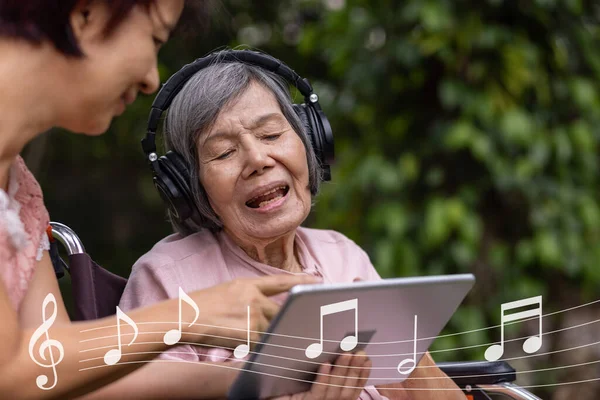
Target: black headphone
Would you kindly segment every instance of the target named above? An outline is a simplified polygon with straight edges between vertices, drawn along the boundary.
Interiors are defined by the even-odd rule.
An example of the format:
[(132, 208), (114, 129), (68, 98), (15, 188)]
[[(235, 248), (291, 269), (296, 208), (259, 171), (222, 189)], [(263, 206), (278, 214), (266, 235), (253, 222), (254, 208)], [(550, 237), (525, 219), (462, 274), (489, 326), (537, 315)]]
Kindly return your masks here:
[(295, 86), (304, 97), (305, 102), (299, 105), (294, 103), (293, 107), (306, 130), (317, 158), (323, 170), (323, 180), (331, 180), (330, 164), (334, 161), (334, 145), (332, 129), (318, 102), (318, 98), (308, 80), (301, 77), (281, 61), (265, 54), (249, 50), (228, 50), (211, 54), (186, 65), (167, 80), (158, 93), (151, 107), (146, 136), (142, 141), (142, 148), (148, 159), (153, 175), (153, 181), (163, 200), (181, 224), (190, 219), (202, 227), (202, 219), (192, 195), (189, 167), (183, 157), (176, 152), (170, 151), (159, 157), (156, 153), (155, 137), (160, 117), (189, 79), (197, 72), (215, 63), (242, 62), (260, 67), (276, 74)]

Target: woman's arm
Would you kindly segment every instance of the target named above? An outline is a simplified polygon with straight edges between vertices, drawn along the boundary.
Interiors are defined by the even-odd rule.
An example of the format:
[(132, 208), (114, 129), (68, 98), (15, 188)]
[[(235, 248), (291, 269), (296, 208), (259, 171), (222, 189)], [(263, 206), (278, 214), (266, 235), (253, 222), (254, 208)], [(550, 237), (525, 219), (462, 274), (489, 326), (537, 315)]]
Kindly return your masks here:
[[(150, 400), (154, 399), (161, 400), (166, 398), (189, 399), (204, 399), (225, 398), (229, 387), (233, 382), (243, 364), (235, 363), (203, 363), (169, 360), (142, 361), (142, 367), (125, 376), (117, 381), (79, 398), (87, 400), (119, 400), (125, 398), (132, 399), (141, 398)], [(56, 323), (70, 323), (53, 269), (48, 266), (48, 256), (46, 252), (30, 283), (29, 290), (21, 305), (20, 321), (24, 328), (37, 328), (42, 320), (41, 305), (46, 294), (51, 293), (56, 297), (59, 308)]]
[(235, 380), (243, 363), (204, 363), (169, 360), (153, 360), (129, 375), (88, 395), (77, 399), (82, 400), (120, 400), (125, 398), (130, 399), (160, 400), (167, 399), (208, 399), (225, 398), (229, 389)]
[[(12, 306), (4, 287), (0, 284), (0, 320), (3, 324), (0, 334), (0, 392), (10, 399), (34, 399), (73, 398), (93, 391), (118, 379), (138, 368), (167, 348), (163, 341), (164, 332), (169, 328), (154, 322), (161, 321), (173, 321), (178, 314), (178, 301), (173, 300), (129, 312), (128, 316), (136, 322), (139, 333), (136, 342), (131, 346), (127, 346), (132, 337), (133, 329), (125, 324), (121, 323), (122, 353), (121, 361), (115, 365), (107, 366), (102, 359), (107, 351), (117, 346), (115, 316), (90, 322), (68, 323), (56, 321), (47, 330), (50, 339), (57, 341), (63, 348), (64, 359), (56, 366), (57, 384), (50, 390), (40, 389), (35, 382), (38, 377), (47, 375), (48, 381), (43, 387), (51, 387), (55, 381), (52, 368), (39, 366), (29, 355), (30, 340), (42, 323), (41, 317), (35, 324), (34, 318), (22, 317), (23, 323), (35, 326), (24, 327)], [(265, 297), (285, 291), (299, 283), (314, 283), (314, 279), (302, 276), (279, 275), (258, 279), (238, 280), (189, 294), (202, 310), (195, 325), (184, 332), (184, 340), (226, 347), (234, 347), (246, 339), (247, 305), (251, 305), (251, 331), (258, 332), (266, 330), (269, 321), (277, 312), (278, 306)], [(46, 255), (38, 267), (41, 271), (36, 283), (36, 294), (28, 297), (25, 313), (42, 313), (42, 304), (34, 305), (38, 301), (56, 290), (56, 279), (49, 259)], [(33, 345), (33, 355), (38, 362), (49, 364), (51, 350), (55, 361), (59, 356), (59, 350), (54, 346), (43, 351), (46, 361), (40, 357), (40, 347), (47, 338), (44, 333)], [(55, 294), (58, 317), (64, 308), (63, 299)], [(192, 310), (183, 310), (182, 321), (193, 321)], [(46, 311), (47, 318), (52, 314), (53, 308), (51, 304)], [(258, 341), (258, 333), (251, 333), (251, 340)]]

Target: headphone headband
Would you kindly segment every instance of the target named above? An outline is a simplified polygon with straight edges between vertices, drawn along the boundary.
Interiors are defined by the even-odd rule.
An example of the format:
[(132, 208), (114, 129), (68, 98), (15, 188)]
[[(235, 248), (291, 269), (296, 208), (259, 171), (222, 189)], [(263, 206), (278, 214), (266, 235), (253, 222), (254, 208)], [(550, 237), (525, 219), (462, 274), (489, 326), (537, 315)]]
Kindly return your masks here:
[(169, 107), (176, 96), (193, 75), (214, 63), (241, 62), (259, 66), (282, 77), (294, 85), (303, 96), (306, 103), (310, 102), (319, 110), (318, 97), (313, 96), (313, 89), (308, 80), (301, 78), (296, 72), (279, 60), (269, 55), (250, 50), (228, 50), (197, 59), (181, 68), (178, 72), (171, 76), (163, 85), (152, 104), (148, 122), (148, 128), (146, 138), (142, 140), (142, 147), (147, 155), (156, 151), (155, 136), (162, 113)]

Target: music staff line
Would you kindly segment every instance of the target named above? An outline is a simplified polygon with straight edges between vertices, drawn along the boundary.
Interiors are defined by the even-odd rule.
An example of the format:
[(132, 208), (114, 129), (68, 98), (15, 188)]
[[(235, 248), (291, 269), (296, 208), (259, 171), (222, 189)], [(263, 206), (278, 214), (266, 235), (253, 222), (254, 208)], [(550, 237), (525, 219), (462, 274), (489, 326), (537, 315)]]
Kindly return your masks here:
[[(486, 347), (495, 344), (495, 342), (472, 345), (448, 349), (430, 350), (431, 354), (462, 350), (475, 349), (473, 348)], [(543, 336), (554, 334), (565, 331), (579, 328), (596, 323), (600, 322), (600, 318), (595, 320), (564, 328), (542, 333)], [(405, 343), (413, 342), (413, 340), (403, 340), (405, 341), (385, 342), (370, 342), (369, 345)], [(118, 335), (109, 335), (96, 338), (82, 340), (79, 342), (87, 342), (96, 340), (116, 338)], [(306, 340), (309, 341), (317, 340), (319, 339), (287, 335), (273, 335), (275, 336)], [(98, 347), (78, 351), (81, 353), (104, 349), (114, 348), (113, 344), (108, 346)], [(291, 347), (268, 343), (265, 343), (265, 346), (279, 347), (294, 350), (304, 350), (301, 348)], [(192, 335), (203, 336), (226, 339), (230, 337), (195, 333), (187, 333), (187, 335)], [(522, 341), (529, 336), (524, 336), (518, 338), (508, 339), (504, 341), (509, 342)], [(187, 344), (208, 347), (218, 347), (220, 346), (201, 345), (191, 342), (182, 342), (179, 344)], [(156, 332), (150, 332), (142, 333), (139, 335), (161, 334), (166, 332), (160, 331)], [(404, 353), (402, 354), (392, 354), (383, 356), (407, 356), (413, 353)], [(156, 322), (160, 324), (173, 324), (173, 322)], [(134, 333), (122, 334), (122, 338), (129, 335), (134, 335)], [(417, 341), (429, 339), (427, 338), (417, 338)], [(250, 341), (250, 343), (258, 344), (260, 342)], [(330, 342), (339, 342), (332, 340), (323, 340)], [(340, 354), (338, 353), (333, 353), (323, 352), (326, 354)], [(147, 322), (139, 324), (149, 324), (154, 322)], [(142, 342), (146, 344), (151, 344), (154, 342)], [(360, 344), (367, 344), (362, 342), (357, 342)], [(421, 351), (416, 354), (422, 354)]]
[[(543, 372), (555, 370), (581, 367), (593, 364), (600, 363), (600, 360), (592, 361), (555, 367), (551, 367), (521, 371), (515, 371), (516, 374), (527, 374)], [(251, 361), (244, 361), (250, 364), (263, 366), (297, 372), (304, 372), (304, 371), (291, 368)], [(462, 378), (474, 378), (504, 375), (504, 373), (489, 373), (480, 375), (466, 375), (460, 377)], [(405, 379), (418, 380), (422, 380), (439, 379), (439, 377), (409, 377)], [(238, 361), (242, 360), (234, 360), (224, 356), (212, 355), (212, 357), (223, 359), (218, 362)], [(129, 353), (129, 355), (161, 354), (161, 352), (154, 351), (150, 352), (143, 352)], [(395, 367), (371, 367), (371, 370), (395, 370)], [(170, 354), (193, 355), (197, 353), (187, 352), (170, 352)], [(315, 375), (322, 375), (332, 377), (344, 377), (339, 375), (329, 374), (325, 374), (315, 373)], [(101, 357), (94, 358), (80, 361), (80, 362), (93, 361), (103, 359)], [(417, 369), (432, 368), (436, 366), (416, 366)], [(87, 367), (79, 370), (80, 372), (97, 367)], [(284, 357), (273, 357), (294, 361), (295, 359)], [(373, 377), (372, 380), (384, 380), (390, 378), (381, 378)], [(175, 362), (189, 362), (186, 360), (171, 360)], [(306, 361), (306, 363), (317, 364), (322, 364), (317, 362)], [(347, 366), (348, 369), (361, 368), (359, 367)], [(150, 360), (145, 362), (161, 361), (163, 360)], [(208, 364), (213, 362), (204, 362)]]
[[(501, 325), (494, 325), (494, 326), (482, 328), (450, 334), (441, 335), (434, 337), (427, 337), (419, 338), (416, 340), (428, 340), (463, 335), (497, 328), (501, 328)], [(306, 337), (280, 334), (258, 331), (252, 331), (250, 332), (277, 337), (281, 337), (308, 340), (319, 340), (319, 338), (313, 337)], [(577, 328), (594, 323), (600, 322), (600, 318), (592, 321), (548, 332), (543, 332), (542, 335), (547, 335), (571, 329)], [(239, 331), (247, 331), (239, 328), (233, 328), (204, 324), (195, 323), (190, 326), (221, 328)], [(408, 343), (414, 341), (411, 339), (406, 340), (379, 342), (369, 342), (369, 344), (389, 344)], [(80, 331), (80, 333), (116, 328), (116, 324)], [(487, 344), (475, 345), (453, 349), (441, 350), (435, 352), (451, 351), (491, 345), (496, 342)], [(507, 326), (514, 324), (521, 323), (538, 319), (540, 317), (533, 317), (511, 322), (503, 324)], [(177, 321), (161, 322), (139, 322), (138, 325), (151, 324), (177, 324)], [(111, 336), (102, 336), (94, 338), (81, 340), (79, 342), (81, 343), (108, 338), (115, 337), (114, 335)], [(545, 318), (568, 310), (565, 310), (542, 315), (542, 318)], [(527, 337), (505, 340), (507, 342), (525, 339)], [(339, 342), (336, 340), (324, 339), (323, 342)], [(205, 336), (226, 338), (228, 337), (207, 335)], [(358, 342), (358, 344), (367, 344), (362, 342)]]
[[(577, 350), (591, 346), (600, 345), (600, 341), (577, 346), (570, 348), (557, 350), (544, 353), (534, 354), (526, 356), (507, 358), (503, 359), (503, 361), (507, 361), (520, 360), (533, 357), (537, 357), (547, 355)], [(269, 357), (293, 361), (301, 361), (314, 364), (320, 364), (322, 363), (309, 361), (303, 358), (301, 359), (292, 358), (274, 355), (269, 355)], [(409, 356), (414, 353), (404, 353), (406, 354), (386, 355), (368, 355), (369, 358), (382, 357), (390, 357)], [(96, 357), (88, 359), (80, 360), (80, 363), (93, 361), (103, 359), (103, 357)], [(372, 369), (380, 369), (389, 370), (396, 369), (396, 367), (372, 367)], [(158, 342), (141, 342), (135, 343), (132, 345), (138, 345), (160, 343)], [(197, 344), (190, 342), (179, 342), (180, 345), (197, 345)], [(115, 346), (105, 346), (97, 349), (91, 349), (88, 351), (105, 349)], [(249, 354), (257, 354), (257, 352), (250, 351)], [(341, 353), (327, 353), (336, 355), (343, 354)], [(430, 368), (429, 366), (417, 367), (418, 368)], [(203, 346), (206, 347), (212, 347), (219, 348), (219, 346)], [(142, 352), (143, 353), (128, 353), (131, 354), (146, 354)], [(159, 352), (148, 352), (151, 353), (161, 353)], [(416, 354), (423, 354), (422, 351)], [(350, 366), (346, 368), (356, 368)], [(231, 351), (234, 349), (226, 348)], [(296, 350), (302, 350), (301, 348)]]
[[(551, 387), (587, 383), (596, 381), (600, 381), (600, 378), (592, 378), (590, 379), (550, 384), (531, 385), (525, 386), (520, 386), (521, 388), (528, 389), (544, 387)], [(249, 372), (261, 375), (270, 376), (277, 378), (297, 381), (301, 382), (346, 388), (360, 389), (361, 387), (327, 384), (315, 382), (272, 374), (256, 371), (247, 371)], [(172, 363), (188, 363), (194, 365), (201, 364), (197, 362), (184, 360), (151, 360), (147, 361), (124, 362), (121, 364), (144, 364), (153, 362)], [(390, 388), (386, 387), (386, 390), (426, 391), (444, 391), (457, 390), (461, 391), (461, 389), (441, 388)], [(204, 363), (204, 365), (208, 365), (218, 368), (234, 369), (238, 371), (242, 369), (227, 365), (216, 363)], [(108, 367), (108, 365), (99, 365), (101, 366), (90, 367), (83, 369), (78, 370), (80, 371), (90, 370), (92, 369)], [(426, 379), (424, 378), (408, 378), (405, 380), (412, 379)], [(316, 373), (314, 375), (322, 375)], [(599, 360), (594, 362), (600, 362)]]
[[(464, 335), (471, 333), (494, 329), (501, 328), (501, 324), (488, 327), (481, 328), (460, 332), (419, 339), (420, 340), (425, 340)], [(542, 318), (546, 318), (558, 314), (589, 306), (600, 303), (600, 299), (586, 303), (582, 305), (576, 306), (561, 310), (541, 315)], [(223, 328), (241, 331), (245, 329), (231, 328), (206, 324), (195, 323), (191, 326), (196, 326), (216, 328)], [(318, 338), (307, 338), (288, 335), (282, 335), (265, 332), (257, 332), (259, 333), (268, 335), (303, 339), (318, 340)], [(83, 330), (79, 333), (83, 333), (117, 327), (117, 324)], [(402, 341), (378, 342), (370, 342), (373, 344), (391, 344), (407, 342), (411, 342), (413, 340), (406, 340)], [(539, 317), (534, 317), (511, 322), (505, 324), (505, 326), (537, 319)], [(139, 322), (138, 325), (155, 323), (160, 324), (177, 324), (179, 321), (172, 321), (170, 322)], [(80, 342), (90, 341), (95, 339), (81, 340)], [(325, 340), (323, 341), (338, 342), (333, 340)]]

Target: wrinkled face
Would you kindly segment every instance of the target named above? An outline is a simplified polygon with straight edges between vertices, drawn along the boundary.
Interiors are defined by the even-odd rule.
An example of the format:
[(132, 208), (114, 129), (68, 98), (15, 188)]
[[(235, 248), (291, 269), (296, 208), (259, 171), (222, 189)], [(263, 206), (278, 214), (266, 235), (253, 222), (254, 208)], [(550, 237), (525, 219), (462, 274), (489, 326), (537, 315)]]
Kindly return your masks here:
[(211, 205), (224, 225), (224, 229), (233, 236), (246, 241), (254, 239), (274, 239), (294, 231), (309, 214), (311, 205), (307, 159), (304, 145), (283, 114), (273, 94), (258, 83), (252, 83), (241, 96), (222, 110), (212, 128), (200, 136), (198, 145), (200, 180), (207, 193)]
[(139, 92), (150, 94), (157, 90), (159, 83), (157, 67), (157, 54), (160, 47), (168, 38), (179, 18), (183, 8), (184, 0), (156, 0), (149, 8), (137, 5), (109, 37), (104, 37), (103, 30), (109, 18), (108, 10), (103, 2), (94, 2), (73, 12), (71, 18), (71, 23), (76, 38), (85, 56), (81, 58), (66, 58), (64, 72), (68, 88), (65, 92), (65, 100), (59, 120), (61, 126), (75, 132), (90, 134), (100, 134), (106, 131), (113, 117), (123, 113), (127, 105), (134, 101)]

